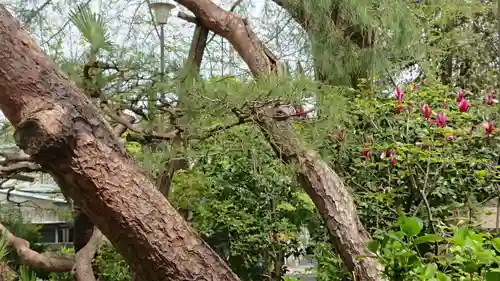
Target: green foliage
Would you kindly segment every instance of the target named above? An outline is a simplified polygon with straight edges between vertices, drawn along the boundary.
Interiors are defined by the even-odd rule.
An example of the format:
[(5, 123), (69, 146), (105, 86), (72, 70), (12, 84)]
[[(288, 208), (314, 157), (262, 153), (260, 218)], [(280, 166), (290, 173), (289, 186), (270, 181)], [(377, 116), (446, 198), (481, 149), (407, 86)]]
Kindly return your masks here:
[[(498, 268), (500, 264), (500, 238), (492, 238), (490, 234), (478, 233), (466, 228), (454, 227), (449, 228), (443, 227), (443, 235), (427, 234), (421, 234), (422, 224), (421, 219), (402, 216), (399, 220), (399, 231), (390, 230), (384, 233), (377, 239), (372, 241), (369, 246), (370, 250), (377, 255), (384, 268), (384, 277), (390, 280), (431, 280), (435, 281), (448, 280), (498, 280), (500, 272)], [(422, 253), (421, 244), (436, 243), (435, 255), (429, 252)]]
[[(320, 224), (311, 201), (294, 183), (291, 173), (276, 160), (270, 149), (261, 149), (267, 146), (259, 136), (255, 134), (249, 128), (238, 128), (234, 134), (224, 135), (224, 143), (220, 144), (216, 139), (204, 144), (205, 154), (199, 158), (194, 170), (177, 174), (174, 183), (173, 201), (180, 207), (192, 210), (194, 218), (193, 225), (198, 232), (222, 258), (226, 260), (238, 276), (244, 280), (260, 280), (263, 275), (271, 275), (275, 258), (281, 254), (288, 255), (304, 246), (299, 237), (301, 226), (310, 226), (315, 229)], [(243, 134), (247, 136), (244, 142), (237, 137)], [(234, 149), (238, 142), (240, 149)]]
[(99, 14), (93, 13), (88, 5), (82, 5), (80, 4), (74, 9), (70, 12), (69, 16), (69, 20), (77, 27), (80, 32), (82, 36), (91, 46), (91, 54), (96, 54), (101, 49), (111, 51), (112, 45), (110, 38), (110, 34), (106, 26), (104, 19)]
[(9, 249), (6, 238), (4, 233), (3, 232), (0, 236), (0, 262), (6, 261), (6, 259), (8, 256), (10, 251), (9, 250)]
[(18, 270), (19, 280), (22, 281), (36, 281), (37, 279), (36, 273), (32, 270), (27, 267), (28, 266), (22, 265), (20, 265)]
[(100, 248), (96, 262), (97, 265), (100, 270), (102, 279), (104, 281), (131, 281), (131, 276), (129, 267), (118, 252), (109, 244), (104, 244)]
[[(491, 135), (487, 135), (483, 125), (487, 123), (494, 124), (497, 117), (498, 104), (488, 105), (484, 103), (484, 96), (467, 92), (465, 98), (471, 103), (468, 112), (460, 112), (455, 103), (457, 91), (448, 87), (423, 85), (408, 88), (401, 105), (392, 97), (383, 96), (373, 99), (361, 95), (353, 98), (345, 110), (351, 114), (338, 124), (338, 129), (330, 132), (321, 149), (325, 158), (329, 160), (335, 169), (354, 190), (364, 224), (371, 232), (389, 227), (398, 215), (398, 207), (407, 213), (419, 214), (428, 218), (423, 222), (424, 228), (431, 227), (428, 217), (446, 223), (455, 213), (458, 207), (461, 214), (471, 211), (474, 216), (474, 207), (480, 202), (487, 200), (497, 192), (498, 135), (494, 129)], [(442, 113), (447, 115), (447, 126), (440, 127), (436, 126), (437, 115)], [(427, 103), (432, 112), (429, 120), (425, 120), (421, 108)], [(316, 129), (312, 126), (303, 131)]]
[(325, 237), (324, 241), (315, 243), (314, 256), (317, 262), (317, 265), (315, 269), (316, 277), (317, 281), (343, 281), (352, 280), (352, 275), (344, 265), (338, 254), (333, 247), (326, 237)]
[(0, 204), (0, 220), (5, 227), (12, 233), (18, 237), (27, 240), (30, 244), (30, 248), (38, 252), (42, 252), (47, 248), (41, 244), (42, 240), (42, 236), (39, 232), (40, 226), (29, 224), (23, 219), (19, 210), (19, 209), (8, 204)]

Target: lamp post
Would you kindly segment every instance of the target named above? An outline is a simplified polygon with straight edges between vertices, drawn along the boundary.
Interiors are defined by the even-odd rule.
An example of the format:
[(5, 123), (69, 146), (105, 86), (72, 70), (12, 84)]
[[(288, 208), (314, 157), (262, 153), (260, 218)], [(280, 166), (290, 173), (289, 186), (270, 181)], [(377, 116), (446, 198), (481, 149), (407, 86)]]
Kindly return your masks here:
[[(175, 8), (175, 5), (167, 2), (154, 2), (149, 5), (150, 9), (154, 12), (154, 18), (157, 25), (160, 25), (160, 78), (163, 83), (165, 73), (164, 42), (164, 25), (167, 24), (169, 18), (172, 10)], [(154, 114), (157, 98), (156, 93), (151, 92), (149, 98), (148, 107), (149, 123), (152, 131), (153, 127)]]
[(160, 58), (161, 70), (160, 72), (161, 76), (162, 81), (164, 77), (164, 26), (168, 21), (169, 16), (170, 18), (171, 11), (175, 8), (174, 4), (163, 2), (150, 3), (150, 7), (153, 11), (156, 24), (160, 25)]

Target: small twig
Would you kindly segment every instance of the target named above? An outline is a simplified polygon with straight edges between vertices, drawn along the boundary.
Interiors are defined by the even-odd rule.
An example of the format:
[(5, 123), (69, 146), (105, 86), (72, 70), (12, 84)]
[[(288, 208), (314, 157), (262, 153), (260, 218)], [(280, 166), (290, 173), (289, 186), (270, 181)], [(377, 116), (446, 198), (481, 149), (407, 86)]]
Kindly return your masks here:
[(222, 125), (224, 126), (219, 125), (213, 128), (208, 130), (204, 133), (200, 135), (196, 136), (192, 136), (191, 139), (201, 140), (205, 140), (215, 135), (216, 134), (229, 129), (249, 122), (253, 120), (250, 116), (245, 118), (241, 118), (237, 121), (227, 125)]

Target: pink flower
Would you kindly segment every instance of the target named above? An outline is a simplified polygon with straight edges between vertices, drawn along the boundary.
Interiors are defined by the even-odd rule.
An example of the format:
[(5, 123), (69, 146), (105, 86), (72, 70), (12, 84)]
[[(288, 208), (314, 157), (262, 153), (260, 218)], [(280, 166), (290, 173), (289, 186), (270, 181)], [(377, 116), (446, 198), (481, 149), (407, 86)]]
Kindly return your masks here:
[(439, 127), (443, 127), (445, 126), (447, 121), (447, 117), (446, 114), (442, 113), (438, 113), (440, 114), (437, 114), (436, 121), (436, 126)]
[(366, 160), (370, 160), (371, 158), (371, 151), (368, 149), (364, 149), (362, 153), (362, 156), (365, 157)]
[(458, 107), (460, 112), (467, 112), (469, 108), (470, 105), (468, 101), (469, 100), (463, 99), (459, 102)]
[(295, 110), (295, 116), (300, 117), (305, 117), (307, 114), (305, 110), (303, 110), (305, 109), (301, 107), (297, 107)]
[(450, 135), (445, 138), (448, 140), (453, 140), (457, 139), (457, 136), (453, 134), (454, 135)]
[(396, 156), (395, 155), (394, 153), (391, 157), (391, 164), (394, 165), (396, 164), (397, 160)]
[(493, 105), (494, 101), (493, 98), (493, 94), (492, 92), (488, 92), (485, 96), (485, 103), (488, 105)]
[(482, 126), (485, 131), (485, 134), (489, 136), (490, 135), (491, 135), (494, 129), (494, 125), (490, 122), (485, 122), (487, 123), (483, 123)]
[(401, 104), (403, 102), (404, 94), (404, 93), (401, 88), (397, 87), (399, 88), (396, 88), (396, 98), (399, 104)]
[(457, 94), (456, 99), (456, 103), (459, 103), (464, 99), (465, 93), (463, 89), (461, 89)]
[(423, 115), (426, 120), (428, 120), (430, 118), (431, 114), (431, 110), (428, 104), (426, 104), (422, 107), (421, 111), (422, 110)]
[(396, 154), (394, 151), (389, 148), (387, 148), (380, 156), (381, 159), (386, 159), (384, 158), (390, 157), (391, 159), (391, 164), (395, 165), (397, 161)]

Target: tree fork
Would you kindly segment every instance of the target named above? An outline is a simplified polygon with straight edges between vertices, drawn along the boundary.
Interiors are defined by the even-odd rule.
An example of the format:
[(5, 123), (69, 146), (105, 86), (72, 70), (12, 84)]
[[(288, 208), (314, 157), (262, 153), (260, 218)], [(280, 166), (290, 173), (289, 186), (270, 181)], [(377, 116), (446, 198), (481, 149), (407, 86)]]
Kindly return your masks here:
[(19, 146), (35, 160), (45, 170), (49, 172), (64, 191), (90, 217), (93, 222), (120, 252), (129, 265), (145, 280), (156, 281), (173, 280), (177, 281), (204, 280), (234, 281), (239, 279), (222, 260), (188, 225), (172, 206), (158, 191), (148, 177), (125, 156), (123, 146), (88, 98), (62, 75), (2, 4), (0, 10), (0, 84), (0, 108), (16, 129), (15, 138)]

